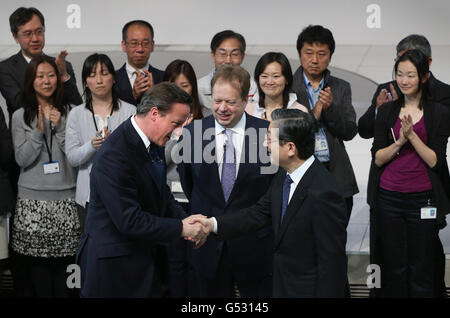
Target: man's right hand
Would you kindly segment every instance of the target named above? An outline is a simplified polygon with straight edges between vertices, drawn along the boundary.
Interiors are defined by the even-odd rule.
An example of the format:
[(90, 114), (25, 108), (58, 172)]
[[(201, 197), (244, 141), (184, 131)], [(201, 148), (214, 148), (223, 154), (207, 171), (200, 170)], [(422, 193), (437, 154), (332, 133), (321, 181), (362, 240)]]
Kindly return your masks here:
[[(387, 89), (382, 89), (379, 94), (376, 100), (376, 108), (379, 108), (381, 105), (390, 101), (394, 101), (398, 99), (398, 95), (392, 83), (391, 83), (389, 88), (390, 92), (387, 91)], [(389, 94), (391, 95), (389, 98)]]
[(139, 70), (135, 81), (133, 87), (133, 97), (137, 100), (138, 100), (142, 97), (143, 93), (153, 86), (154, 84), (152, 73), (148, 72), (148, 70), (143, 70), (143, 72), (147, 75), (145, 75), (140, 71)]

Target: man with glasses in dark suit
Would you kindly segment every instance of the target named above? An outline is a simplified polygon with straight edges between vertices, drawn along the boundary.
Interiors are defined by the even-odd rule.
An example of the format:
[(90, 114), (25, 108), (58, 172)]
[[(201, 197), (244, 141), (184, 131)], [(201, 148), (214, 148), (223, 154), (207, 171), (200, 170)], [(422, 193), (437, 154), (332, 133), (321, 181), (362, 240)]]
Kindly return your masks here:
[(122, 49), (127, 55), (127, 61), (120, 69), (116, 71), (116, 82), (119, 98), (131, 104), (136, 105), (138, 104), (144, 92), (153, 86), (163, 80), (164, 72), (155, 68), (149, 64), (149, 59), (151, 54), (154, 50), (154, 32), (151, 24), (142, 20), (134, 20), (125, 24), (122, 30)]

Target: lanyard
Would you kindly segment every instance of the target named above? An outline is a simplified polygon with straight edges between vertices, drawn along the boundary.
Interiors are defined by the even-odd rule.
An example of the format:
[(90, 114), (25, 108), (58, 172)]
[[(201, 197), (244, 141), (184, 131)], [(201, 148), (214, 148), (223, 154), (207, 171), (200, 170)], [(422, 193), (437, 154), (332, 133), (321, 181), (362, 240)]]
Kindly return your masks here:
[[(93, 110), (92, 112), (92, 116), (96, 131), (97, 132), (99, 131), (95, 118)], [(111, 111), (109, 116), (111, 117), (113, 113), (113, 108), (112, 106)], [(110, 128), (108, 127), (107, 127), (108, 129)]]
[[(305, 78), (303, 78), (305, 86), (306, 91), (310, 105), (310, 108), (313, 109), (315, 105), (313, 101), (313, 99), (310, 93), (308, 84), (307, 83), (305, 80)], [(319, 86), (320, 88), (320, 83)]]
[(53, 162), (52, 159), (52, 153), (53, 135), (53, 130), (51, 130), (50, 137), (50, 148), (47, 141), (47, 138), (45, 134), (43, 135), (45, 144), (48, 154), (50, 163)]

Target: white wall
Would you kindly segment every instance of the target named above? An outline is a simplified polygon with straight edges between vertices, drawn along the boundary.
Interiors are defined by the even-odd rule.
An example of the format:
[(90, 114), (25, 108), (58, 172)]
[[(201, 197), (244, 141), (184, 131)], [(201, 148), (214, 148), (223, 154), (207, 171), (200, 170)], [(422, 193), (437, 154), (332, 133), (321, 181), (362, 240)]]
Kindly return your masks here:
[[(8, 16), (19, 6), (35, 6), (44, 13), (47, 27), (46, 38), (47, 44), (112, 44), (119, 43), (121, 39), (121, 28), (125, 22), (136, 18), (148, 20), (155, 27), (155, 39), (158, 44), (209, 44), (211, 37), (218, 31), (229, 28), (243, 34), (249, 44), (260, 45), (279, 45), (294, 44), (301, 29), (309, 24), (322, 24), (331, 29), (339, 45), (395, 44), (406, 35), (413, 33), (424, 34), (430, 41), (432, 45), (450, 44), (448, 33), (450, 26), (448, 15), (450, 11), (450, 1), (446, 0), (425, 1), (421, 0), (327, 0), (306, 1), (302, 0), (130, 0), (113, 1), (101, 0), (55, 0), (23, 1), (1, 0), (0, 23), (0, 45), (14, 43), (9, 30)], [(68, 6), (74, 4), (80, 9), (79, 13), (67, 12)], [(366, 12), (374, 3), (378, 9)]]

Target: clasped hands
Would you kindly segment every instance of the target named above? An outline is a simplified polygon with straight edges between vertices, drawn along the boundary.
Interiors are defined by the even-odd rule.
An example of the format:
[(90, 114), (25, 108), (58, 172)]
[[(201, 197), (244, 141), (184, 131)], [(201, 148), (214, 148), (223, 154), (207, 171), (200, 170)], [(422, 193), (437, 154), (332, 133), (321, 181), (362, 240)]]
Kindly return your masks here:
[(181, 236), (185, 239), (195, 243), (194, 245), (194, 249), (201, 247), (205, 243), (208, 236), (214, 229), (214, 222), (212, 218), (207, 218), (206, 216), (199, 214), (193, 215), (182, 220), (183, 228)]
[(401, 126), (399, 138), (396, 142), (401, 146), (402, 146), (409, 140), (410, 140), (416, 136), (415, 131), (414, 133), (413, 126), (414, 126), (412, 117), (409, 113), (408, 115), (404, 115), (401, 119)]

